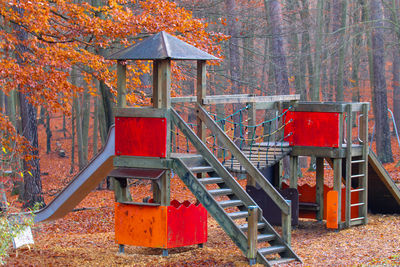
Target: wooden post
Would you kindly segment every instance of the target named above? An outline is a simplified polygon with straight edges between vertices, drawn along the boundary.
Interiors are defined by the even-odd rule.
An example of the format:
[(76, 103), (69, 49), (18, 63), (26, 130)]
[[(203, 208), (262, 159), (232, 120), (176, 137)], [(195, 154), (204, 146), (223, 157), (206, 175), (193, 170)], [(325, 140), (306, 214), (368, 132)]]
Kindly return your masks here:
[(290, 188), (296, 188), (297, 190), (298, 174), (297, 176), (298, 164), (298, 156), (290, 156)]
[[(256, 123), (256, 106), (254, 102), (251, 102), (246, 104), (249, 108), (248, 109), (248, 125), (250, 126), (254, 126)], [(249, 127), (248, 130), (248, 139), (250, 140), (248, 144), (249, 146), (252, 145), (252, 140), (255, 130), (255, 128), (253, 127)], [(248, 174), (247, 175), (247, 185), (256, 187), (256, 183), (254, 179)]]
[[(126, 107), (126, 71), (127, 69), (125, 61), (120, 61), (120, 59), (117, 63), (117, 107)], [(129, 189), (128, 185), (127, 178), (123, 179), (118, 179), (112, 178), (112, 182), (115, 196), (115, 200), (118, 202), (125, 202), (132, 201), (132, 198)]]
[(341, 220), (341, 208), (342, 210), (341, 203), (342, 181), (342, 159), (340, 158), (334, 158), (333, 161), (334, 181), (334, 187), (333, 189), (338, 192), (338, 210), (337, 214), (338, 218), (338, 226), (340, 230), (342, 225)]
[[(203, 100), (206, 96), (206, 61), (204, 60), (198, 60), (197, 63), (197, 102), (200, 106), (204, 106), (203, 101)], [(206, 140), (206, 127), (199, 117), (197, 117), (197, 134), (202, 141), (205, 142)]]
[(345, 217), (345, 226), (346, 228), (350, 227), (351, 213), (351, 189), (352, 183), (351, 179), (352, 173), (352, 168), (351, 164), (352, 158), (352, 125), (353, 119), (352, 108), (351, 104), (347, 104), (345, 109), (347, 114), (346, 129), (347, 146), (346, 147), (346, 166), (345, 164), (346, 172), (345, 183), (346, 188)]
[[(171, 62), (168, 58), (167, 60), (160, 60), (154, 61), (153, 66), (153, 108), (166, 108), (167, 110), (171, 108)], [(170, 206), (170, 177), (171, 173), (168, 169), (160, 178), (160, 181), (152, 183), (153, 191), (153, 198), (155, 203), (159, 203), (163, 206)], [(166, 158), (169, 158), (171, 153), (171, 135), (167, 133), (167, 145)], [(171, 132), (172, 126), (172, 122), (169, 120), (167, 124), (168, 133)]]
[(118, 92), (117, 105), (119, 107), (126, 107), (126, 69), (127, 71), (126, 62), (124, 61), (117, 61), (117, 94)]
[(316, 218), (319, 222), (323, 220), (324, 208), (324, 158), (317, 157), (316, 160), (316, 202), (319, 207), (319, 210), (317, 211)]
[(365, 203), (361, 208), (361, 214), (364, 218), (363, 224), (367, 224), (368, 222), (368, 217), (367, 219), (368, 213), (368, 156), (369, 152), (368, 139), (368, 113), (369, 105), (367, 104), (363, 104), (362, 107), (362, 112), (363, 116), (362, 123), (359, 127), (361, 127), (360, 130), (362, 132), (361, 137), (363, 148), (363, 159), (364, 161), (362, 165), (362, 173), (364, 173), (365, 177), (361, 180), (361, 184), (359, 186), (360, 188), (364, 188), (364, 190), (360, 197), (360, 202)]
[(286, 200), (289, 206), (289, 212), (288, 214), (284, 214), (282, 211), (282, 238), (290, 247), (291, 243), (291, 205), (291, 201), (290, 200)]
[(247, 234), (248, 242), (248, 246), (247, 257), (249, 261), (249, 265), (254, 265), (256, 262), (257, 246), (258, 224), (258, 210), (259, 210), (258, 206), (248, 206), (248, 211), (249, 215), (248, 220), (248, 230)]

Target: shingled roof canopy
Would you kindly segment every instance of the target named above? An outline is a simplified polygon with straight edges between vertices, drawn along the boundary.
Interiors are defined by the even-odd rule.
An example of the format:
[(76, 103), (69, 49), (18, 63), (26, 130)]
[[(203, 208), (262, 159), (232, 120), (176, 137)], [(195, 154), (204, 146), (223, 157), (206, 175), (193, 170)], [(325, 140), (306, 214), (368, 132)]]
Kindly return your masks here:
[(171, 35), (163, 31), (150, 37), (139, 43), (121, 50), (107, 57), (107, 59), (114, 60), (152, 60), (163, 59), (186, 60), (217, 60), (218, 58), (203, 51)]

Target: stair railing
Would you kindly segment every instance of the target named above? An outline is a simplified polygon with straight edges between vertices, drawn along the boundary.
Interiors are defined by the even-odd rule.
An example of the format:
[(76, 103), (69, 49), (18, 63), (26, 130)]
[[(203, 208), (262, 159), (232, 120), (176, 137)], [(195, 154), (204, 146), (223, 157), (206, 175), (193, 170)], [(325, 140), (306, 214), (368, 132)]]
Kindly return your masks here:
[(196, 112), (198, 117), (207, 127), (232, 154), (239, 162), (245, 169), (248, 174), (255, 180), (266, 193), (274, 202), (278, 206), (282, 213), (282, 237), (284, 241), (290, 244), (291, 238), (291, 210), (290, 203), (287, 202), (272, 185), (251, 162), (225, 133), (214, 121), (208, 114), (206, 110), (197, 103)]

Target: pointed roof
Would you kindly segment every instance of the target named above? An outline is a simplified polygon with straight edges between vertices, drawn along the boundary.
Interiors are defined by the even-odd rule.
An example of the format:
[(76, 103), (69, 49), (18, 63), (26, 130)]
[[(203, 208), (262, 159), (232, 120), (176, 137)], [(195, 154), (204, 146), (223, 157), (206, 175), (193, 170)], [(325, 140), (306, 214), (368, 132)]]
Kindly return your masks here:
[(187, 60), (216, 60), (217, 58), (163, 31), (162, 31), (134, 45), (121, 50), (107, 57), (107, 59), (114, 60), (151, 60), (164, 59)]

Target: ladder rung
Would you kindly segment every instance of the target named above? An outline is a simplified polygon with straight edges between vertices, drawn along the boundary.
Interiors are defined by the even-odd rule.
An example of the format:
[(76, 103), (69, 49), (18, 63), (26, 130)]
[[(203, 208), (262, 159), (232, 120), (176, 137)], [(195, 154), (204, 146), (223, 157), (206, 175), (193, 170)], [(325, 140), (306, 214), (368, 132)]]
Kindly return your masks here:
[(275, 239), (275, 235), (273, 234), (260, 234), (258, 235), (257, 236), (257, 241), (260, 242), (265, 242), (270, 241)]
[[(248, 224), (246, 223), (247, 224), (240, 225), (238, 226), (240, 230), (242, 230), (244, 232), (248, 230)], [(266, 225), (266, 223), (262, 222), (258, 222), (257, 224), (257, 228), (259, 229), (263, 229)]]
[(281, 259), (270, 260), (267, 262), (271, 265), (278, 265), (287, 263), (297, 260), (294, 258), (279, 258)]
[(282, 252), (286, 250), (286, 248), (285, 246), (281, 246), (277, 245), (278, 246), (273, 246), (261, 248), (258, 250), (262, 255), (273, 254)]
[(353, 175), (349, 176), (352, 178), (356, 178), (363, 177), (366, 175), (362, 174), (355, 174), (357, 175)]
[(236, 212), (228, 213), (228, 215), (231, 219), (236, 220), (234, 219), (246, 218), (248, 215), (248, 211), (240, 211)]
[(243, 204), (244, 203), (240, 200), (224, 200), (226, 201), (221, 201), (217, 203), (223, 208), (232, 207), (242, 206)]
[(350, 226), (352, 226), (359, 225), (364, 223), (364, 217), (360, 218), (357, 218), (352, 221), (350, 221)]
[(189, 168), (191, 172), (196, 173), (203, 173), (210, 172), (214, 171), (213, 167), (209, 166), (194, 166)]
[(365, 191), (365, 188), (357, 188), (359, 189), (353, 189), (349, 191), (351, 192), (358, 192)]
[(222, 178), (218, 177), (210, 177), (208, 178), (204, 178), (198, 179), (198, 181), (205, 185), (206, 184), (215, 184), (222, 183), (225, 181)]
[(366, 217), (356, 217), (358, 218), (354, 218), (350, 219), (351, 222), (361, 220), (362, 220)]
[(366, 204), (361, 202), (359, 203), (351, 204), (350, 207), (353, 207), (365, 205)]
[(353, 164), (359, 163), (363, 163), (366, 161), (364, 160), (355, 160), (350, 162)]
[(231, 189), (227, 188), (224, 188), (220, 189), (216, 189), (208, 190), (208, 191), (212, 196), (229, 195), (233, 193), (233, 191)]

